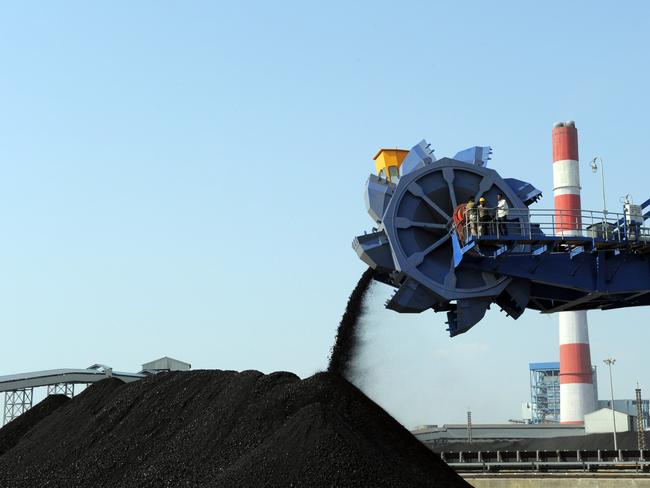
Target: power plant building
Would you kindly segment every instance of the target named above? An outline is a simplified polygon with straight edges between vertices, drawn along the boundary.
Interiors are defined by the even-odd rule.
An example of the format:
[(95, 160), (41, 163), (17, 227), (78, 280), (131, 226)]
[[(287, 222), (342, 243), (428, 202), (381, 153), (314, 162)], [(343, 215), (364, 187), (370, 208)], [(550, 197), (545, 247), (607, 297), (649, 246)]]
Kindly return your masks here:
[(545, 362), (541, 363), (529, 363), (530, 381), (530, 417), (531, 423), (535, 424), (552, 422), (556, 423), (560, 421), (560, 383), (559, 379), (560, 367), (560, 362)]
[[(560, 362), (538, 362), (529, 364), (530, 384), (530, 402), (523, 403), (522, 412), (523, 421), (533, 424), (559, 423), (561, 407), (560, 390)], [(594, 389), (594, 404), (596, 409), (592, 412), (585, 414), (585, 427), (588, 433), (601, 432), (603, 428), (600, 424), (607, 424), (609, 429), (603, 432), (611, 432), (612, 406), (611, 400), (598, 400), (596, 384), (597, 384), (596, 368), (592, 366), (592, 374)], [(621, 417), (621, 428), (629, 424), (637, 415), (637, 401), (633, 399), (614, 399), (614, 407), (617, 417)], [(650, 400), (641, 400), (641, 416), (644, 430), (650, 428)], [(609, 416), (602, 421), (600, 420), (603, 415), (601, 410), (608, 410)], [(592, 425), (587, 429), (587, 423)], [(626, 430), (635, 430), (628, 427)], [(617, 430), (619, 421), (617, 419)]]

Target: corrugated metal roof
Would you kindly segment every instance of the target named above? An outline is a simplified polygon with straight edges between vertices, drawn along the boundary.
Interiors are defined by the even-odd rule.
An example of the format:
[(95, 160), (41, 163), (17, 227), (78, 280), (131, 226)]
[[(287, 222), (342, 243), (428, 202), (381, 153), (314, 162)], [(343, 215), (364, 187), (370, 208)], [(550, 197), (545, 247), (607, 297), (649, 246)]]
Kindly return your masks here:
[(536, 363), (529, 363), (529, 370), (533, 371), (534, 370), (544, 370), (559, 369), (560, 367), (560, 363), (558, 362), (540, 362)]
[(142, 371), (153, 370), (167, 370), (171, 371), (180, 370), (188, 370), (191, 368), (191, 364), (181, 361), (175, 359), (170, 357), (166, 356), (149, 362), (142, 365)]
[(10, 391), (15, 389), (28, 388), (51, 385), (59, 383), (91, 383), (96, 382), (111, 376), (127, 382), (136, 380), (144, 377), (144, 375), (133, 373), (112, 371), (109, 375), (105, 371), (100, 371), (93, 369), (54, 369), (0, 376), (0, 391)]

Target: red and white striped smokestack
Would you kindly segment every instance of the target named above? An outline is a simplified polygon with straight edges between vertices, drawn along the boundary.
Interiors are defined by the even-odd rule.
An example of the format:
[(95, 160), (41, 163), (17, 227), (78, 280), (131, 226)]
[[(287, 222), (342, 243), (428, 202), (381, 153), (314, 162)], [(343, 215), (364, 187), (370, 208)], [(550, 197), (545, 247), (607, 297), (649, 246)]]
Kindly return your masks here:
[(557, 234), (574, 235), (580, 232), (581, 225), (580, 216), (581, 205), (578, 154), (578, 145), (577, 130), (573, 121), (559, 122), (554, 125), (552, 133), (553, 147), (553, 173), (554, 201), (556, 213), (555, 227)]
[[(583, 424), (585, 415), (595, 410), (595, 400), (586, 311), (559, 312), (560, 364), (560, 423), (565, 424)], [(581, 233), (581, 224), (580, 213), (581, 209), (577, 130), (573, 121), (562, 123), (556, 123), (552, 130), (553, 152), (553, 181), (556, 216), (555, 226), (557, 234), (576, 235)]]

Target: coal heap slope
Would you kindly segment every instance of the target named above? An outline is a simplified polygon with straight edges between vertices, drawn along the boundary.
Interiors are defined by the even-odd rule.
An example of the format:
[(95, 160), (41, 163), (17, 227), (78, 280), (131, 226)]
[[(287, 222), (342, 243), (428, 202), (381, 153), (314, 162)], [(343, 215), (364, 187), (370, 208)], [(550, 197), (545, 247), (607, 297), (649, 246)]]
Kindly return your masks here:
[(51, 414), (55, 410), (69, 401), (68, 397), (64, 395), (52, 395), (47, 397), (32, 408), (7, 424), (0, 431), (0, 456), (9, 450), (18, 443), (23, 436), (42, 420)]
[(347, 381), (331, 373), (320, 373), (303, 380), (290, 373), (263, 374), (256, 371), (192, 371), (160, 374), (134, 383), (101, 389), (102, 382), (75, 398), (40, 422), (15, 446), (0, 457), (0, 486), (23, 487), (43, 486), (54, 487), (217, 487), (286, 486), (433, 487), (470, 486), (383, 410)]

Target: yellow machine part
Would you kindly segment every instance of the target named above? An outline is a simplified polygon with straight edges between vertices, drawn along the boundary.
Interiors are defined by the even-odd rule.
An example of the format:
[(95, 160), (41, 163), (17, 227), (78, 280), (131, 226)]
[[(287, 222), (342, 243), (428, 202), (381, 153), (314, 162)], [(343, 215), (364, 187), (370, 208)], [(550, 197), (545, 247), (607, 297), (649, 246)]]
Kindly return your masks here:
[(379, 176), (386, 179), (391, 182), (396, 183), (400, 175), (399, 168), (409, 152), (408, 150), (396, 149), (380, 149), (373, 159), (374, 159), (376, 167), (376, 171)]

